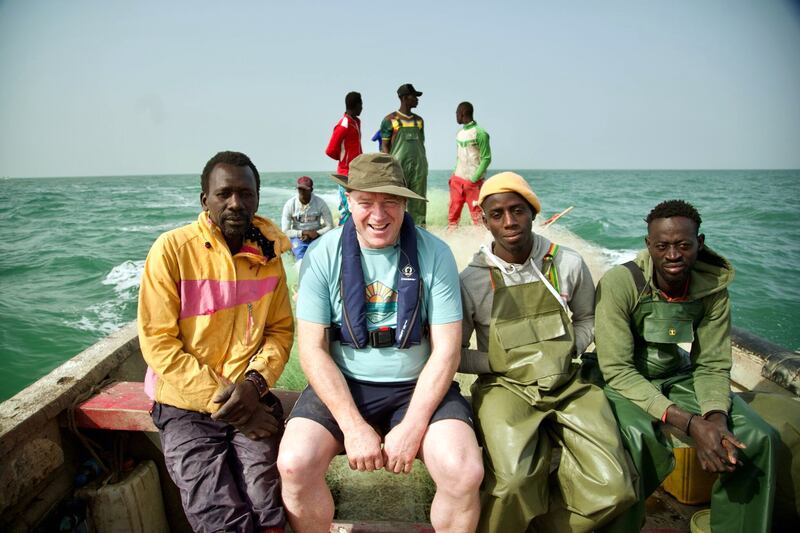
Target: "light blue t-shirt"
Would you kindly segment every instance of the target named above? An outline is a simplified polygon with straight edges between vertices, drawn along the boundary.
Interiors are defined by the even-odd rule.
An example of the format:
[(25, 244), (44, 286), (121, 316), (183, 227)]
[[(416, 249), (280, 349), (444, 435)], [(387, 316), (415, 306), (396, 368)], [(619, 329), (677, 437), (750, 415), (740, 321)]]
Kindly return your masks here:
[[(342, 305), (340, 290), (341, 248), (341, 226), (313, 242), (306, 254), (301, 269), (296, 313), (298, 319), (328, 326), (332, 324), (341, 325)], [(423, 324), (445, 324), (461, 320), (462, 314), (458, 272), (452, 252), (444, 242), (417, 226), (417, 243), (423, 293), (421, 312)], [(426, 335), (420, 344), (407, 349), (369, 347), (358, 349), (335, 342), (331, 343), (331, 355), (343, 374), (353, 379), (374, 382), (405, 382), (417, 379), (430, 354), (430, 342)], [(383, 326), (396, 327), (398, 263), (400, 244), (382, 249), (361, 249), (361, 259), (365, 280), (367, 303), (366, 312), (368, 329), (373, 330)]]

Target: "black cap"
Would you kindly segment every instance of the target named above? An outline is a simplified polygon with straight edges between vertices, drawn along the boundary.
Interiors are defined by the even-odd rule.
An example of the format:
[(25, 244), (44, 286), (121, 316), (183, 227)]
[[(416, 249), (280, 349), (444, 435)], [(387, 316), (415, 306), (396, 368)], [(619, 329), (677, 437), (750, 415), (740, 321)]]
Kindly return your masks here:
[(412, 84), (408, 83), (402, 85), (398, 88), (397, 93), (398, 97), (402, 97), (408, 95), (413, 95), (418, 97), (422, 95), (423, 93), (416, 90)]

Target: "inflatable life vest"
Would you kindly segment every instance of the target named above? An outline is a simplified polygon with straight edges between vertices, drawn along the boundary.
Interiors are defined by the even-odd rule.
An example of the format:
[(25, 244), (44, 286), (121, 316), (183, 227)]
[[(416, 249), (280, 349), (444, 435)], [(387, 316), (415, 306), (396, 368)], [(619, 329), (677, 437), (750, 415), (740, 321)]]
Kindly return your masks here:
[(422, 285), (419, 266), (416, 229), (412, 217), (405, 213), (400, 232), (400, 248), (397, 285), (398, 296), (396, 328), (383, 327), (369, 332), (367, 327), (365, 294), (366, 290), (361, 260), (361, 253), (353, 220), (349, 218), (343, 227), (341, 239), (342, 253), (340, 284), (340, 292), (342, 300), (342, 324), (332, 339), (355, 348), (394, 346), (403, 349), (420, 344), (423, 330), (420, 312), (422, 297)]

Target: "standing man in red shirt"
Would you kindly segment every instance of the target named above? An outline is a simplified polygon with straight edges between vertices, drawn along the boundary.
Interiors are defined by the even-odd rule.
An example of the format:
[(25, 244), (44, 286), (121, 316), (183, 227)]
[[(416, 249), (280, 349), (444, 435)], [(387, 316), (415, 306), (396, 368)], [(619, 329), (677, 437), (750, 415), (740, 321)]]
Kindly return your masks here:
[[(362, 153), (361, 140), (361, 125), (359, 117), (362, 111), (363, 104), (360, 92), (349, 92), (345, 98), (346, 109), (344, 115), (335, 126), (325, 153), (333, 159), (338, 160), (337, 175), (348, 176), (350, 162), (356, 157)], [(343, 225), (350, 215), (344, 188), (339, 185), (339, 224)]]

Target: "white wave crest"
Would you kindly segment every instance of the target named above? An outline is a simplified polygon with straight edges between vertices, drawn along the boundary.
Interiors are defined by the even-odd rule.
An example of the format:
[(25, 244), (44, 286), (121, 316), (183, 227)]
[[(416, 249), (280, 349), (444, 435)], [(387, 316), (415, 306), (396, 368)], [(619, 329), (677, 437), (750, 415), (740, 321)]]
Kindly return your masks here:
[(330, 191), (314, 193), (326, 202), (327, 205), (333, 209), (338, 208), (339, 201), (339, 197), (338, 190), (335, 190), (331, 192)]
[(634, 259), (639, 251), (634, 249), (622, 250), (615, 250), (604, 248), (602, 248), (601, 252), (608, 263), (613, 266), (621, 264)]
[(112, 333), (126, 324), (127, 320), (125, 316), (126, 307), (136, 300), (144, 265), (144, 260), (135, 261), (127, 260), (113, 268), (101, 282), (104, 285), (112, 286), (116, 296), (109, 300), (91, 305), (85, 309), (78, 321), (66, 323), (70, 326), (83, 331), (105, 335)]
[(132, 261), (128, 260), (113, 268), (101, 283), (105, 285), (112, 285), (115, 291), (120, 298), (127, 299), (133, 298), (140, 283), (145, 260)]
[(283, 197), (288, 199), (289, 197), (293, 196), (295, 189), (291, 188), (270, 186), (262, 184), (260, 191), (260, 196), (263, 198), (271, 197), (269, 198), (278, 198)]
[(84, 315), (76, 322), (68, 323), (71, 326), (81, 330), (96, 333), (103, 335), (108, 335), (119, 329), (125, 325), (126, 321), (123, 317), (123, 309), (124, 303), (118, 300), (113, 300), (89, 306), (86, 310)]
[(183, 224), (182, 223), (166, 222), (165, 223), (153, 225), (146, 225), (124, 226), (120, 228), (120, 231), (126, 232), (130, 232), (151, 233), (156, 231), (161, 232), (173, 229)]

